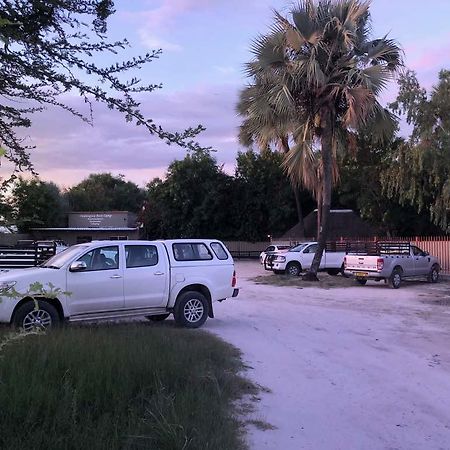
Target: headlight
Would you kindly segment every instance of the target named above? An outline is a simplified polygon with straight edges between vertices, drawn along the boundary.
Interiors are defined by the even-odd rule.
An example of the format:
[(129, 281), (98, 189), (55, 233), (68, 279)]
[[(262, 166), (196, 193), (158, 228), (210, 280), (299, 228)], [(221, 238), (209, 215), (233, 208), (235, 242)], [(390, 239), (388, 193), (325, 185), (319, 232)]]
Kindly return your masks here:
[(277, 256), (276, 259), (277, 262), (284, 262), (286, 261), (286, 257), (282, 256)]
[(5, 292), (12, 288), (16, 283), (16, 281), (8, 281), (4, 282), (0, 282), (0, 293), (3, 292)]

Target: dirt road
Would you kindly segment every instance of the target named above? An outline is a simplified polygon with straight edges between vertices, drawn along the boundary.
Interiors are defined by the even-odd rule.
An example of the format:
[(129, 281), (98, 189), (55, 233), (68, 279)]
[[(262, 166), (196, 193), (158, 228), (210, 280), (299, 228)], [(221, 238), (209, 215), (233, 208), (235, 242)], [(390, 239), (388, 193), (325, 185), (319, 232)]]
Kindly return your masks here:
[(286, 287), (255, 284), (251, 279), (265, 273), (257, 262), (237, 262), (241, 291), (238, 298), (218, 304), (215, 308), (216, 319), (207, 321), (205, 328), (242, 349), (245, 360), (251, 368), (247, 374), (258, 383), (270, 389), (271, 393), (262, 393), (253, 419), (269, 423), (275, 428), (264, 431), (249, 424), (249, 442), (252, 450), (387, 449), (450, 449), (450, 284), (440, 283), (435, 285), (419, 282), (408, 283), (397, 291), (380, 283), (327, 289)]

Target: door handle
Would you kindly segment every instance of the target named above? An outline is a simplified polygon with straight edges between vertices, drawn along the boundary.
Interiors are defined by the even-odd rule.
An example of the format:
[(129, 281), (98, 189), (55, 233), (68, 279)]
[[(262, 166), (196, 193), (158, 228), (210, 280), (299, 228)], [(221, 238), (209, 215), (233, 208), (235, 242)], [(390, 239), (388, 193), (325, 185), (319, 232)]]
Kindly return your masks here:
[(114, 275), (109, 278), (113, 279), (118, 279), (123, 278), (119, 275)]
[(165, 274), (162, 272), (155, 272), (154, 275), (160, 276)]

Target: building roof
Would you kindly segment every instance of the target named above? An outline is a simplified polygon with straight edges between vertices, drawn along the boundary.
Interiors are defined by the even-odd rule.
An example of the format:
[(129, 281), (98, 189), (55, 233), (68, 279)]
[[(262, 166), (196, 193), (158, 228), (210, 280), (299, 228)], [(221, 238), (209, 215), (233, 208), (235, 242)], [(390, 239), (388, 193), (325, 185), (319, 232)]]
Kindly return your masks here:
[[(369, 223), (365, 221), (356, 213), (352, 210), (346, 209), (338, 210), (334, 209), (330, 211), (328, 239), (349, 238), (367, 237), (376, 235), (376, 229)], [(317, 236), (317, 208), (304, 218), (304, 229), (306, 237), (313, 237)], [(281, 237), (285, 240), (303, 238), (300, 233), (300, 224), (296, 224)]]

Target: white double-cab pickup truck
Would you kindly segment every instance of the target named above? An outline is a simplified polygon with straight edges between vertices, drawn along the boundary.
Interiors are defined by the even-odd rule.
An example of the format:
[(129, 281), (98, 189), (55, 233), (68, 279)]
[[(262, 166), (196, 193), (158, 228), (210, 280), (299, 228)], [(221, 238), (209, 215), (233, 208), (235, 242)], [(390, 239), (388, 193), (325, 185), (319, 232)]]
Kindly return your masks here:
[(406, 242), (373, 242), (371, 243), (358, 243), (350, 244), (344, 262), (345, 269), (344, 273), (355, 278), (358, 283), (362, 285), (366, 284), (367, 280), (384, 281), (389, 283), (395, 289), (399, 288), (404, 278), (419, 278), (426, 277), (429, 282), (434, 283), (438, 282), (440, 267), (439, 262), (437, 258), (430, 255), (416, 246)]
[[(293, 276), (299, 276), (301, 272), (310, 269), (318, 245), (317, 242), (305, 242), (291, 248), (287, 251), (280, 252), (268, 253), (264, 261), (264, 266), (265, 270), (273, 271), (276, 274), (285, 274)], [(345, 251), (334, 251), (330, 248), (325, 248), (319, 268), (319, 270), (326, 271), (333, 276), (343, 272), (344, 266), (343, 264), (345, 255)]]
[[(0, 321), (28, 331), (37, 328), (49, 328), (65, 321), (69, 322), (142, 316), (156, 321), (165, 320), (171, 313), (179, 325), (190, 328), (196, 328), (202, 325), (208, 317), (213, 317), (213, 303), (238, 295), (233, 258), (222, 242), (215, 240), (193, 239), (189, 240), (146, 241), (98, 241), (72, 246), (54, 256), (39, 267), (4, 271), (0, 275)], [(30, 295), (30, 286), (40, 283), (43, 287), (42, 294)], [(47, 292), (57, 293), (46, 297)]]

